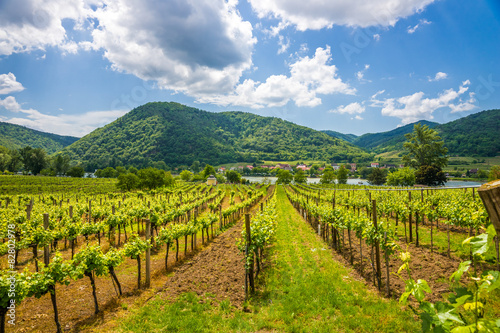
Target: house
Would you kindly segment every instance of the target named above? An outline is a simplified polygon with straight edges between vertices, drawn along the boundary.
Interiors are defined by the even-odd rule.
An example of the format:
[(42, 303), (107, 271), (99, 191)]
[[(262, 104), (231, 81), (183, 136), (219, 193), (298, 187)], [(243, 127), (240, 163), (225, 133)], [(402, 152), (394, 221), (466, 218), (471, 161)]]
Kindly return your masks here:
[(296, 169), (299, 169), (305, 171), (311, 169), (309, 168), (304, 164), (298, 164), (296, 167)]
[(214, 175), (210, 175), (207, 179), (207, 185), (217, 185), (217, 180)]
[(478, 169), (470, 169), (469, 172), (469, 174), (477, 174), (478, 173)]
[(396, 168), (396, 165), (392, 164), (387, 164), (384, 166), (388, 169), (392, 168)]
[(334, 170), (339, 170), (340, 168), (340, 166), (336, 163), (332, 163), (332, 165), (331, 165)]
[(226, 168), (224, 167), (220, 167), (218, 170), (219, 173), (224, 173), (226, 170)]
[(267, 165), (263, 165), (259, 167), (266, 169), (267, 169), (271, 168)]
[(355, 163), (351, 163), (350, 165), (351, 169), (351, 172), (356, 172), (357, 168), (356, 164)]
[(248, 165), (245, 167), (251, 170), (253, 170), (254, 167), (252, 165)]
[(370, 167), (373, 168), (379, 168), (379, 163), (378, 163), (375, 162), (371, 163)]
[(276, 168), (279, 168), (285, 170), (292, 171), (292, 167), (288, 164), (282, 164), (280, 163), (276, 165)]

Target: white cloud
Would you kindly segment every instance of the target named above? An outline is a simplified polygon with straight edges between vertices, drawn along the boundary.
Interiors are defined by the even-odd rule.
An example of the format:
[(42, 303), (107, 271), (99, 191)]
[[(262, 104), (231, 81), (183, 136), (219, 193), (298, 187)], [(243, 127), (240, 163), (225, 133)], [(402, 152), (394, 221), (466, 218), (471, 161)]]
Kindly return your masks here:
[(1, 74), (0, 77), (0, 95), (3, 94), (10, 94), (10, 93), (23, 91), (25, 89), (22, 85), (21, 83), (17, 82), (15, 75), (13, 73), (9, 72), (8, 74)]
[[(68, 135), (81, 137), (91, 132), (97, 128), (105, 125), (126, 114), (130, 110), (92, 111), (77, 115), (64, 114), (52, 115), (45, 114), (33, 109), (23, 109), (13, 96), (9, 96), (3, 100), (0, 100), (0, 106), (11, 112), (16, 112), (19, 116), (9, 118), (4, 115), (3, 121), (24, 126), (41, 131), (63, 135)], [(21, 114), (26, 116), (21, 118)]]
[(22, 110), (22, 108), (20, 105), (13, 96), (7, 96), (6, 98), (2, 100), (0, 98), (0, 107), (2, 107), (9, 111), (14, 112), (18, 112)]
[(424, 119), (429, 120), (433, 119), (433, 112), (441, 108), (447, 107), (453, 112), (467, 111), (477, 107), (473, 104), (475, 101), (474, 94), (470, 92), (468, 101), (463, 102), (460, 97), (469, 90), (470, 80), (465, 80), (457, 91), (450, 89), (444, 91), (435, 98), (424, 98), (424, 92), (419, 92), (398, 98), (392, 98), (381, 101), (375, 99), (377, 94), (372, 97), (372, 106), (382, 106), (381, 115), (396, 117), (401, 119), (403, 125), (415, 122)]
[(278, 44), (280, 47), (277, 53), (280, 54), (285, 53), (289, 47), (290, 45), (290, 41), (287, 37), (286, 39), (282, 36), (280, 34)]
[(197, 100), (202, 103), (214, 103), (220, 105), (235, 105), (255, 108), (284, 106), (290, 101), (294, 101), (297, 106), (305, 106), (312, 107), (322, 104), (321, 99), (316, 95), (321, 94), (327, 95), (337, 93), (353, 95), (357, 91), (338, 78), (336, 65), (328, 65), (331, 59), (330, 47), (328, 45), (325, 49), (317, 47), (314, 57), (310, 58), (307, 56), (300, 58), (294, 63), (290, 65), (290, 76), (280, 75), (272, 75), (263, 83), (247, 79), (236, 87), (234, 92), (226, 95), (222, 95), (206, 96)]
[(433, 23), (425, 19), (421, 19), (419, 22), (419, 23), (412, 27), (410, 25), (407, 29), (407, 32), (410, 34), (412, 34), (419, 28), (424, 25), (427, 25)]
[(437, 72), (434, 78), (429, 77), (429, 79), (428, 77), (429, 82), (442, 80), (447, 78), (448, 76), (448, 74), (443, 72)]
[[(360, 114), (365, 112), (365, 106), (364, 106), (357, 102), (355, 102), (345, 106), (343, 105), (340, 106), (333, 110), (328, 111), (332, 113), (347, 114)], [(360, 116), (359, 118), (355, 118), (357, 119), (361, 118), (362, 119)]]
[(72, 47), (62, 23), (64, 19), (71, 19), (75, 24), (76, 28), (81, 27), (92, 10), (87, 6), (98, 0), (75, 0), (71, 1), (61, 0), (4, 0), (0, 2), (0, 55), (9, 55), (13, 53), (25, 52), (29, 52), (33, 50), (45, 50), (46, 46), (53, 47)]
[(375, 41), (379, 41), (381, 37), (380, 34), (374, 34), (373, 37)]
[(399, 19), (407, 17), (421, 11), (428, 5), (434, 2), (434, 0), (339, 0), (334, 1), (314, 0), (310, 0), (305, 4), (303, 0), (249, 0), (254, 10), (260, 18), (269, 17), (277, 18), (286, 24), (292, 24), (296, 26), (298, 30), (302, 31), (310, 29), (317, 30), (324, 28), (329, 28), (334, 25), (357, 26), (361, 27), (376, 26), (394, 26)]
[(161, 0), (116, 0), (96, 9), (95, 16), (99, 21), (99, 27), (93, 31), (93, 48), (104, 49), (104, 55), (112, 64), (113, 69), (133, 74), (141, 79), (157, 81), (160, 88), (175, 90), (196, 97), (217, 93), (231, 91), (238, 82), (243, 72), (250, 69), (252, 64), (251, 56), (256, 39), (252, 35), (252, 25), (242, 19), (236, 7), (236, 1), (208, 0), (165, 1)]
[(357, 72), (356, 74), (356, 78), (361, 82), (371, 82), (370, 80), (364, 79), (364, 75), (366, 71), (370, 68), (370, 65), (366, 64), (363, 70)]
[(351, 118), (351, 120), (363, 120), (364, 118), (359, 115), (354, 116), (356, 117)]

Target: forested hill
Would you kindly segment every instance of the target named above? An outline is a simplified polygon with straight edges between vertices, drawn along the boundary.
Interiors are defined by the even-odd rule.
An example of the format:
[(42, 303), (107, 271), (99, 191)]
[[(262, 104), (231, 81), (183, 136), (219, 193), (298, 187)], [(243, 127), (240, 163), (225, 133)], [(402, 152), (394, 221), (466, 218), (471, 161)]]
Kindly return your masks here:
[(466, 117), (444, 124), (439, 125), (435, 128), (440, 135), (449, 151), (448, 155), (492, 157), (500, 155), (500, 109), (494, 109), (472, 114)]
[(177, 103), (158, 102), (146, 104), (136, 108), (117, 120), (101, 128), (97, 129), (65, 149), (62, 153), (68, 153), (73, 160), (79, 160), (90, 168), (118, 164), (141, 166), (155, 162), (164, 161), (168, 166), (189, 165), (194, 161), (216, 165), (233, 162), (253, 162), (259, 160), (274, 160), (278, 161), (315, 159), (330, 161), (367, 161), (371, 158), (369, 154), (347, 142), (329, 136), (324, 133), (274, 117), (264, 117), (249, 113), (237, 112), (228, 112), (214, 113), (192, 108)]
[(423, 125), (426, 125), (430, 128), (434, 128), (440, 124), (423, 120), (421, 121), (403, 126), (390, 131), (378, 133), (368, 133), (360, 136), (353, 140), (352, 143), (360, 147), (367, 149), (373, 149), (373, 151), (380, 153), (380, 152), (396, 150), (403, 150), (403, 142), (407, 139), (405, 139), (404, 135), (412, 132), (415, 124), (419, 123)]
[(0, 122), (0, 145), (10, 149), (17, 149), (29, 146), (33, 148), (44, 148), (50, 155), (77, 141), (80, 138), (69, 136), (64, 136), (38, 131), (21, 126), (4, 122)]
[(346, 141), (352, 143), (359, 137), (353, 134), (345, 134), (338, 132), (330, 130), (322, 130), (321, 132), (325, 133), (330, 136), (332, 137), (341, 139)]
[[(394, 152), (399, 152), (403, 150), (403, 144), (406, 140), (404, 134), (412, 132), (415, 124), (420, 123), (436, 130), (444, 141), (445, 145), (448, 149), (448, 155), (490, 157), (500, 155), (500, 109), (482, 111), (454, 121), (444, 124), (440, 124), (423, 120), (415, 123), (406, 125), (387, 132), (377, 133), (368, 133), (355, 138), (354, 140), (347, 138), (348, 141), (359, 147), (366, 149), (375, 153)], [(342, 138), (342, 134), (331, 131), (323, 131), (333, 136)]]

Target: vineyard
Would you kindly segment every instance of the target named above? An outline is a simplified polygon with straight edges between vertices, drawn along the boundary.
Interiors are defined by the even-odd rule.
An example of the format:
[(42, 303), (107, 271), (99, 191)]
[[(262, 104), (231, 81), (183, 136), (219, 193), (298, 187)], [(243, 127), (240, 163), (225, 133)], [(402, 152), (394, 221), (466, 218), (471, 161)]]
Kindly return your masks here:
[[(279, 266), (277, 253), (280, 243), (294, 253), (302, 241), (281, 238), (278, 231), (286, 225), (308, 225), (308, 234), (318, 235), (329, 261), (338, 258), (345, 267), (352, 267), (367, 287), (377, 291), (379, 297), (408, 300), (411, 308), (422, 302), (421, 291), (408, 287), (408, 281), (425, 280), (426, 301), (438, 303), (450, 292), (451, 282), (449, 278), (465, 261), (470, 261), (470, 275), (499, 270), (499, 253), (498, 238), (490, 225), (487, 213), (475, 189), (394, 189), (352, 186), (293, 185), (287, 186), (254, 185), (208, 185), (180, 182), (173, 187), (148, 191), (118, 192), (113, 181), (99, 179), (71, 181), (67, 179), (5, 176), (0, 184), (3, 190), (0, 202), (2, 243), (1, 248), (1, 331), (24, 332), (79, 331), (89, 327), (99, 331), (121, 316), (121, 312), (152, 299), (173, 303), (190, 293), (213, 296), (209, 302), (227, 307), (228, 299), (235, 311), (251, 312), (248, 308), (258, 304), (272, 284), (273, 269)], [(487, 303), (482, 298), (481, 318), (499, 318), (498, 290), (492, 289)], [(478, 310), (475, 314), (460, 311), (460, 321), (471, 323)], [(456, 283), (468, 284), (465, 268)], [(497, 272), (490, 282), (496, 289), (500, 283)], [(290, 269), (303, 261), (304, 255), (290, 263)], [(285, 205), (292, 205), (295, 213), (286, 211)], [(279, 278), (287, 275), (281, 267)], [(408, 308), (402, 316), (412, 315)], [(284, 219), (285, 210), (292, 218)]]

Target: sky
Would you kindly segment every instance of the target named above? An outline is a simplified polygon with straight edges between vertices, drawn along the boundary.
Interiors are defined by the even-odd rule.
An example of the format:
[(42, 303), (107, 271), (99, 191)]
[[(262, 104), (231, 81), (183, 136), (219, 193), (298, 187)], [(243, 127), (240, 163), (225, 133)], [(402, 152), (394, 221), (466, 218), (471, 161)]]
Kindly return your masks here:
[(318, 130), (331, 130), (359, 135), (387, 131), (422, 119), (444, 123), (484, 110), (500, 108), (500, 1), (496, 0), (308, 0), (0, 0), (0, 120), (51, 133), (81, 137), (109, 123), (138, 106), (154, 101), (172, 101), (208, 111), (242, 111), (280, 118)]

